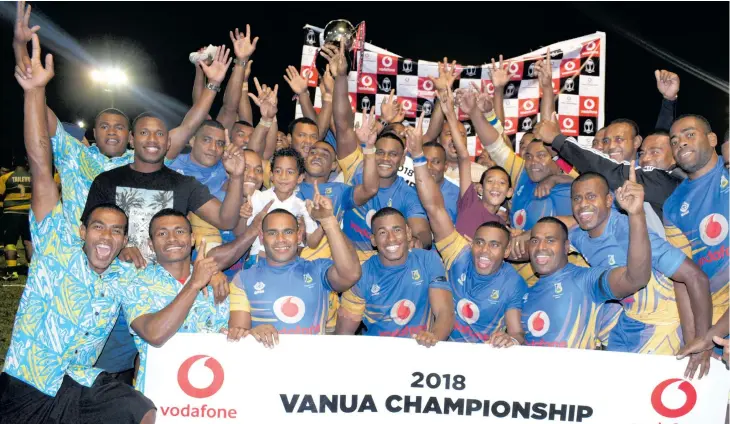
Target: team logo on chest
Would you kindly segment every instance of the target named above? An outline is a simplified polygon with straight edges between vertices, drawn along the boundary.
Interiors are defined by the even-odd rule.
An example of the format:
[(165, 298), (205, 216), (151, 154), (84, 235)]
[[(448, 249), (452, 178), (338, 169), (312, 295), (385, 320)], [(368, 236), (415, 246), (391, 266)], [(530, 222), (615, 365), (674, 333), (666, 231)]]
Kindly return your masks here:
[(683, 217), (689, 213), (689, 209), (690, 205), (687, 201), (683, 202), (680, 209), (680, 213), (681, 217)]
[(303, 281), (304, 279), (305, 285), (307, 285), (312, 284), (313, 280), (313, 279), (309, 273), (305, 273), (303, 276)]
[(517, 229), (523, 229), (525, 225), (526, 221), (526, 213), (525, 209), (519, 209), (514, 215), (514, 224)]
[(479, 319), (480, 311), (477, 305), (473, 302), (467, 299), (461, 299), (457, 304), (457, 314), (462, 320), (468, 324), (472, 324), (476, 323)]
[(727, 236), (728, 232), (728, 222), (726, 218), (720, 214), (714, 213), (705, 217), (700, 224), (700, 237), (705, 244), (709, 246), (714, 246), (723, 242)]
[(265, 283), (264, 283), (260, 281), (254, 285), (254, 295), (263, 294), (264, 292), (265, 287)]
[(421, 279), (420, 273), (418, 269), (414, 269), (416, 270), (412, 270), (412, 279), (416, 282), (420, 281)]
[(725, 189), (728, 185), (729, 183), (727, 178), (723, 175), (721, 178), (721, 180), (720, 185), (721, 189)]
[(412, 318), (414, 314), (416, 309), (415, 304), (411, 301), (407, 299), (401, 299), (396, 302), (391, 309), (390, 314), (393, 321), (397, 324), (403, 326), (407, 324)]
[(274, 303), (273, 308), (275, 316), (282, 322), (288, 324), (293, 324), (299, 322), (303, 317), (305, 313), (305, 305), (301, 298), (294, 296), (285, 296), (277, 299)]
[(379, 285), (377, 284), (373, 284), (371, 288), (371, 294), (374, 295), (379, 295), (380, 289)]
[(460, 277), (457, 280), (459, 284), (463, 286), (466, 280), (466, 274), (464, 273), (462, 273)]
[(547, 333), (549, 329), (550, 325), (550, 321), (549, 317), (546, 312), (539, 310), (531, 314), (527, 322), (528, 328), (533, 337), (541, 337)]
[(612, 266), (616, 264), (615, 257), (614, 255), (610, 254), (608, 256), (608, 265)]
[(499, 290), (493, 289), (491, 295), (490, 294), (490, 299), (495, 300), (495, 301), (499, 299), (499, 294), (500, 296)]

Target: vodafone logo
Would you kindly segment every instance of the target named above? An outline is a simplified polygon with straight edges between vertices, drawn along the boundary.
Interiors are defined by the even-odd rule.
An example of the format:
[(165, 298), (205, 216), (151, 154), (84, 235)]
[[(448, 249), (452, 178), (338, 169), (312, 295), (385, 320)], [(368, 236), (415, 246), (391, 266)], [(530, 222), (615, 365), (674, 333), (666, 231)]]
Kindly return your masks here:
[(480, 312), (478, 306), (473, 302), (469, 300), (465, 299), (461, 299), (457, 304), (457, 312), (459, 317), (465, 322), (470, 325), (475, 323), (479, 320)]
[(530, 315), (528, 322), (528, 329), (533, 337), (541, 337), (547, 333), (550, 327), (550, 321), (549, 317), (546, 312), (539, 310)]
[(597, 46), (596, 42), (594, 41), (593, 41), (586, 45), (586, 50), (591, 51), (595, 50)]
[[(210, 397), (219, 391), (223, 384), (224, 380), (224, 371), (221, 365), (215, 358), (205, 355), (196, 355), (185, 360), (179, 368), (177, 377), (180, 388), (188, 396), (200, 399)], [(190, 372), (193, 365), (205, 358), (209, 358), (202, 364), (212, 372), (213, 376), (212, 380), (207, 387), (195, 387), (190, 381)]]
[(363, 76), (361, 81), (364, 87), (370, 87), (373, 83), (373, 78), (368, 75), (364, 75), (366, 76)]
[(393, 59), (391, 57), (387, 56), (383, 56), (381, 60), (381, 63), (383, 67), (391, 67), (393, 63)]
[(495, 88), (493, 83), (490, 82), (486, 84), (487, 92), (490, 94), (494, 94), (494, 92)]
[(563, 121), (563, 127), (566, 129), (571, 129), (574, 127), (575, 123), (573, 119), (571, 118), (564, 118)]
[(512, 120), (506, 119), (504, 125), (505, 130), (512, 130), (514, 125)]
[(519, 229), (523, 229), (525, 225), (526, 221), (526, 213), (525, 209), (519, 209), (514, 215), (514, 223), (515, 227)]
[(305, 305), (300, 298), (293, 296), (279, 297), (274, 303), (273, 308), (275, 316), (282, 322), (288, 324), (294, 324), (300, 321), (303, 317), (305, 313)]
[(424, 90), (429, 91), (433, 91), (434, 87), (433, 82), (430, 80), (426, 80), (423, 82), (423, 86)]
[(402, 103), (404, 110), (408, 111), (412, 110), (412, 106), (413, 106), (412, 102), (409, 100), (404, 100)]
[(727, 236), (728, 232), (728, 220), (722, 215), (713, 213), (705, 217), (700, 224), (700, 236), (703, 242), (704, 243), (709, 246), (714, 246), (723, 242)]
[[(697, 399), (697, 394), (696, 390), (690, 382), (677, 378), (672, 378), (659, 383), (652, 392), (651, 399), (652, 406), (656, 412), (665, 417), (673, 419), (687, 415), (695, 406)], [(685, 397), (684, 403), (680, 407), (674, 408), (669, 407), (664, 403), (663, 395), (669, 386), (673, 385), (677, 382), (676, 388), (683, 392)]]
[(528, 100), (523, 103), (523, 108), (525, 111), (529, 111), (533, 109), (535, 105), (533, 101), (529, 100)]
[(576, 66), (575, 62), (571, 61), (567, 62), (566, 62), (564, 66), (565, 70), (570, 71), (574, 70)]
[(311, 69), (309, 68), (305, 68), (302, 72), (302, 76), (307, 79), (311, 79), (313, 75), (313, 73)]
[(596, 104), (594, 100), (592, 99), (585, 99), (583, 105), (585, 109), (592, 110), (595, 108)]
[(519, 67), (518, 63), (514, 62), (509, 67), (510, 72), (513, 73), (517, 73), (519, 69)]
[(416, 309), (415, 304), (411, 301), (407, 299), (403, 299), (396, 302), (391, 309), (390, 313), (391, 319), (397, 324), (403, 326), (409, 323), (414, 315)]

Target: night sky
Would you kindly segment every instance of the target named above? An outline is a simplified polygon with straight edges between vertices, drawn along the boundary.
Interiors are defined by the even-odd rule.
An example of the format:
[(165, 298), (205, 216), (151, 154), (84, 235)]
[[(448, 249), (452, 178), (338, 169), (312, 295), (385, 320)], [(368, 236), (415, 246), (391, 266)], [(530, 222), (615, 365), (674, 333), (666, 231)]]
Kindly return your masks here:
[[(194, 69), (187, 55), (202, 46), (224, 43), (231, 47), (228, 31), (251, 23), (253, 35), (260, 37), (253, 65), (253, 75), (269, 85), (279, 83), (279, 122), (288, 123), (295, 115), (290, 90), (282, 78), (286, 65), (300, 66), (303, 33), (302, 28), (306, 23), (322, 27), (332, 19), (345, 18), (354, 23), (367, 22), (367, 41), (405, 57), (436, 61), (445, 55), (464, 64), (482, 64), (501, 53), (510, 58), (545, 45), (599, 31), (607, 32), (606, 121), (621, 117), (635, 119), (645, 134), (653, 128), (661, 101), (653, 76), (654, 69), (669, 69), (681, 75), (678, 113), (697, 113), (707, 117), (720, 138), (728, 127), (728, 95), (626, 39), (613, 25), (618, 25), (659, 48), (720, 79), (728, 81), (728, 52), (729, 6), (727, 2), (703, 3), (493, 3), (405, 3), (396, 8), (395, 3), (344, 2), (340, 3), (148, 2), (48, 2), (33, 4), (33, 12), (39, 12), (76, 40), (81, 47), (101, 63), (119, 63), (129, 71), (135, 84), (150, 92), (162, 93), (190, 106)], [(49, 85), (48, 103), (62, 120), (75, 122), (81, 118), (90, 126), (96, 113), (110, 104), (110, 96), (91, 85), (88, 65), (77, 59), (52, 52), (56, 62), (56, 76)], [(0, 164), (9, 165), (11, 153), (22, 150), (23, 94), (13, 77), (12, 23), (3, 15), (1, 83), (3, 141)], [(139, 96), (118, 93), (114, 103), (131, 117), (149, 108)], [(222, 90), (210, 112), (215, 117), (222, 99)], [(46, 26), (40, 32), (42, 43), (51, 36)]]

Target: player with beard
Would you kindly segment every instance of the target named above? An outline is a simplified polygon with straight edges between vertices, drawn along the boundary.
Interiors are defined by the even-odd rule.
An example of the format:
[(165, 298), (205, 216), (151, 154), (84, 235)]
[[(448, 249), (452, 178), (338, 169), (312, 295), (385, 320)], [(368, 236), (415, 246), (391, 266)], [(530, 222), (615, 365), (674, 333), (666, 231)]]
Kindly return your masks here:
[[(626, 352), (670, 355), (678, 352), (681, 342), (679, 330), (680, 320), (685, 333), (704, 336), (711, 324), (712, 307), (708, 278), (695, 263), (685, 256), (683, 252), (649, 230), (649, 238), (651, 246), (652, 274), (647, 286), (621, 301), (624, 311), (609, 335), (608, 350)], [(569, 236), (570, 242), (586, 259), (594, 267), (626, 266), (625, 258), (629, 247), (629, 218), (612, 209), (613, 199), (606, 181), (600, 174), (586, 173), (577, 178), (572, 186), (573, 215), (579, 227), (571, 230)], [(697, 366), (702, 362), (701, 376), (709, 372), (709, 353), (694, 356), (690, 364), (689, 378), (693, 378)]]
[(440, 341), (447, 340), (452, 331), (454, 323), (454, 308), (451, 290), (442, 262), (436, 252), (409, 247), (412, 235), (404, 216), (394, 208), (386, 207), (379, 210), (372, 218), (373, 233), (371, 242), (377, 249), (377, 254), (366, 261), (362, 268), (362, 276), (355, 286), (343, 294), (337, 322), (336, 335), (351, 335), (355, 333), (363, 320), (366, 327), (362, 334), (371, 336), (412, 337), (420, 344), (429, 347)]
[(261, 258), (252, 267), (241, 272), (233, 279), (230, 296), (231, 310), (229, 325), (229, 338), (236, 339), (265, 324), (272, 331), (266, 331), (265, 344), (273, 346), (275, 333), (324, 334), (325, 330), (330, 292), (342, 292), (351, 288), (361, 276), (361, 269), (356, 251), (341, 231), (339, 222), (333, 213), (332, 202), (315, 190), (315, 199), (306, 201), (310, 215), (320, 223), (331, 246), (332, 259), (303, 260), (298, 254), (298, 247), (303, 235), (296, 218), (286, 210), (276, 209), (268, 213), (263, 220), (258, 236), (266, 252), (266, 258)]
[(346, 211), (343, 219), (344, 223), (343, 231), (353, 241), (362, 261), (374, 254), (371, 243), (371, 216), (383, 207), (392, 207), (398, 210), (406, 217), (408, 224), (416, 239), (425, 247), (430, 246), (432, 237), (425, 214), (415, 191), (403, 178), (398, 176), (398, 170), (405, 160), (405, 147), (403, 142), (398, 136), (391, 133), (383, 133), (377, 138), (374, 148), (362, 147), (358, 146), (358, 136), (354, 130), (353, 115), (347, 91), (347, 63), (344, 53), (344, 46), (340, 46), (339, 51), (324, 46), (320, 54), (329, 61), (330, 69), (335, 77), (334, 100), (334, 118), (337, 136), (337, 157), (343, 172), (345, 182), (354, 185), (363, 184), (363, 156), (375, 154), (380, 187), (377, 194), (364, 205)]
[[(693, 259), (710, 279), (710, 289), (712, 296), (714, 324), (728, 309), (728, 259), (730, 255), (728, 251), (728, 218), (730, 214), (730, 175), (715, 151), (717, 138), (706, 119), (698, 115), (685, 115), (676, 120), (670, 129), (670, 142), (675, 160), (688, 176), (667, 199), (664, 205), (664, 220), (668, 241), (684, 250), (687, 255)], [(685, 340), (689, 341), (692, 337), (685, 334)]]
[[(127, 148), (132, 144), (129, 120), (125, 114), (117, 109), (105, 109), (98, 114), (95, 120), (94, 134), (95, 144), (89, 147), (69, 135), (52, 110), (47, 108), (47, 119), (53, 152), (54, 164), (60, 175), (62, 182), (62, 195), (64, 212), (72, 228), (74, 238), (78, 233), (78, 228), (84, 205), (94, 178), (103, 172), (129, 164), (134, 161), (134, 151)], [(220, 47), (211, 65), (199, 63), (209, 83), (179, 126), (169, 131), (170, 139), (170, 147), (167, 152), (167, 158), (171, 160), (176, 158), (205, 119), (224, 79), (230, 63), (227, 49)], [(26, 12), (20, 2), (17, 11), (13, 45), (17, 68), (24, 76), (29, 70), (29, 58), (27, 46), (33, 32), (38, 31), (40, 27), (29, 28), (30, 6)], [(130, 261), (135, 260), (140, 266), (142, 257), (132, 249), (125, 248), (120, 256), (122, 260)]]
[[(436, 183), (422, 164), (414, 166), (418, 195), (427, 212), (434, 235), (435, 245), (443, 257), (453, 295), (455, 308), (455, 325), (449, 339), (453, 341), (474, 342), (489, 342), (496, 346), (506, 346), (524, 343), (524, 333), (520, 322), (522, 298), (527, 289), (526, 284), (513, 267), (504, 261), (509, 255), (510, 232), (503, 224), (496, 222), (485, 222), (469, 235), (474, 241), (470, 242), (457, 232), (444, 204), (444, 199), (437, 188)], [(407, 137), (409, 149), (416, 158), (422, 153), (421, 118), (415, 130), (409, 131)], [(446, 106), (446, 110), (451, 110), (447, 99), (441, 102)], [(470, 179), (469, 175), (465, 173), (462, 178)], [(506, 327), (506, 334), (500, 331)]]
[[(120, 306), (119, 281), (135, 275), (134, 267), (119, 262), (117, 256), (127, 241), (128, 220), (124, 212), (113, 204), (100, 204), (91, 209), (79, 228), (80, 234), (72, 236), (72, 229), (63, 212), (61, 199), (53, 175), (46, 112), (45, 87), (54, 74), (52, 55), (47, 55), (45, 68), (41, 63), (39, 38), (32, 33), (33, 51), (30, 76), (16, 68), (15, 76), (25, 95), (24, 139), (32, 175), (31, 232), (35, 252), (26, 284), (18, 309), (9, 348), (0, 378), (0, 419), (4, 422), (44, 423), (51, 422), (88, 422), (153, 423), (155, 416), (154, 405), (150, 400), (93, 366), (115, 322)], [(77, 242), (79, 236), (83, 244)]]
[(604, 302), (613, 299), (622, 299), (639, 291), (649, 282), (651, 274), (651, 249), (643, 206), (643, 187), (630, 178), (616, 193), (619, 204), (629, 213), (629, 240), (626, 266), (613, 268), (598, 267), (584, 268), (568, 263), (570, 244), (567, 226), (555, 217), (543, 217), (532, 229), (528, 248), (532, 267), (540, 277), (537, 283), (527, 291), (522, 304), (522, 324), (526, 334), (526, 344), (531, 345), (588, 349), (592, 347), (596, 338), (598, 313)]

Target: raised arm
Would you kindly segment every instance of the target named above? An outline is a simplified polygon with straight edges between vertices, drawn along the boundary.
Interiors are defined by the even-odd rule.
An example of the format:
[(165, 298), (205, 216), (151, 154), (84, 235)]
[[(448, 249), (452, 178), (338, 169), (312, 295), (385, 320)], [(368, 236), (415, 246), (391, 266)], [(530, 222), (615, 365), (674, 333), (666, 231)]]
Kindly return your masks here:
[(188, 112), (179, 126), (170, 131), (169, 135), (170, 139), (170, 148), (167, 153), (166, 158), (170, 160), (175, 159), (187, 144), (189, 140), (207, 117), (216, 95), (231, 63), (232, 59), (229, 59), (230, 50), (222, 46), (218, 48), (216, 56), (210, 66), (201, 61), (197, 63), (202, 69), (209, 81), (206, 88), (196, 102)]
[(319, 222), (328, 240), (331, 250), (334, 264), (328, 269), (328, 279), (332, 288), (338, 292), (345, 292), (358, 282), (362, 272), (357, 253), (351, 242), (346, 237), (341, 230), (339, 222), (333, 213), (332, 201), (325, 196), (320, 195), (316, 181), (314, 187), (314, 200), (307, 200), (307, 208), (311, 217)]
[(453, 94), (450, 88), (447, 88), (444, 96), (440, 91), (437, 95), (442, 105), (442, 110), (451, 131), (454, 146), (457, 152), (459, 173), (459, 188), (460, 190), (459, 199), (464, 195), (472, 184), (471, 167), (472, 162), (467, 149), (466, 142), (458, 128), (458, 122), (454, 108), (453, 99)]
[[(249, 224), (244, 232), (229, 243), (227, 243), (217, 246), (209, 251), (206, 256), (215, 260), (219, 270), (223, 270), (228, 268), (238, 261), (248, 251), (255, 241), (258, 236), (261, 227), (261, 223), (268, 212), (270, 207), (274, 202), (272, 199), (254, 218), (250, 226)], [(242, 217), (241, 221), (248, 221)]]
[(336, 152), (339, 159), (343, 159), (353, 153), (358, 148), (358, 138), (354, 129), (354, 117), (351, 106), (348, 89), (347, 62), (344, 55), (344, 44), (341, 44), (339, 51), (328, 45), (324, 46), (320, 54), (329, 61), (330, 70), (335, 79), (333, 99), (333, 116), (335, 124), (337, 139)]
[(644, 187), (637, 183), (632, 160), (632, 166), (629, 178), (622, 187), (616, 190), (616, 198), (620, 206), (628, 213), (629, 221), (629, 244), (626, 267), (611, 269), (609, 276), (609, 285), (615, 298), (620, 299), (631, 295), (646, 286), (651, 276), (652, 265), (651, 256), (651, 248), (643, 205), (644, 197)]
[(375, 108), (373, 107), (368, 114), (364, 115), (362, 125), (355, 131), (363, 147), (363, 162), (362, 183), (354, 187), (353, 198), (355, 205), (359, 206), (363, 205), (376, 195), (379, 190), (379, 176), (377, 172), (377, 165), (375, 159), (375, 143), (377, 139), (377, 122), (375, 116)]
[(555, 98), (552, 83), (552, 70), (550, 49), (548, 47), (545, 55), (545, 59), (540, 59), (535, 65), (535, 71), (537, 72), (540, 89), (542, 90), (542, 99), (540, 105), (540, 120), (550, 120), (555, 109)]
[[(438, 63), (438, 77), (436, 78), (429, 76), (429, 80), (433, 83), (437, 94), (446, 95), (448, 89), (452, 88), (454, 81), (459, 74), (456, 65), (456, 61), (452, 62), (451, 66), (449, 66), (447, 57), (443, 57), (443, 62)], [(424, 143), (436, 140), (439, 136), (443, 126), (445, 117), (443, 116), (441, 100), (437, 100), (434, 105), (434, 109), (431, 118), (426, 134), (424, 136)]]
[(36, 221), (41, 222), (59, 202), (59, 193), (53, 177), (52, 150), (46, 120), (45, 87), (54, 75), (54, 64), (52, 55), (48, 54), (45, 59), (46, 67), (42, 65), (40, 57), (40, 42), (37, 34), (32, 33), (32, 54), (30, 64), (32, 77), (24, 76), (22, 70), (16, 66), (15, 77), (19, 84), (24, 89), (24, 141), (32, 178), (32, 189), (35, 194), (32, 198), (31, 205)]
[[(499, 67), (495, 62), (494, 58), (491, 59), (492, 65), (490, 69), (490, 76), (494, 89), (493, 100), (495, 116), (499, 121), (503, 123), (505, 122), (504, 104), (504, 91), (507, 84), (514, 74), (509, 71), (510, 65), (510, 61), (504, 61), (503, 56), (499, 55)], [(514, 150), (514, 148), (508, 136), (502, 130), (502, 137), (505, 144), (509, 149)]]
[(321, 108), (316, 120), (319, 133), (319, 140), (324, 140), (327, 134), (329, 128), (329, 124), (332, 118), (333, 110), (334, 79), (327, 64), (325, 72), (321, 77), (320, 91), (321, 93)]
[(655, 70), (655, 76), (658, 90), (663, 96), (661, 108), (656, 122), (655, 129), (659, 129), (669, 131), (672, 124), (675, 118), (676, 112), (676, 105), (678, 96), (678, 92), (680, 88), (680, 80), (678, 75), (672, 72), (665, 70)]
[(244, 72), (244, 77), (242, 85), (242, 91), (238, 106), (238, 112), (239, 120), (242, 120), (252, 124), (253, 120), (253, 117), (251, 105), (249, 97), (249, 84), (248, 82), (251, 72), (253, 60), (249, 60), (246, 65)]
[[(205, 84), (205, 76), (203, 72), (201, 67), (194, 63), (195, 69), (195, 73), (194, 84), (192, 92), (192, 101), (194, 105), (197, 102), (201, 95), (203, 91)], [(203, 51), (204, 47), (198, 50), (199, 53)]]
[[(261, 115), (261, 119), (255, 129), (249, 141), (248, 148), (254, 151), (261, 156), (263, 160), (268, 160), (274, 152), (267, 149), (267, 136), (271, 130), (274, 119), (278, 111), (278, 84), (275, 85), (273, 90), (264, 84), (262, 87), (257, 78), (253, 78), (257, 91), (257, 95), (249, 93), (248, 95), (260, 109)], [(269, 157), (266, 153), (270, 153)]]
[(311, 119), (316, 122), (317, 116), (314, 106), (309, 94), (307, 81), (294, 66), (289, 65), (285, 72), (284, 79), (298, 98), (303, 116)]
[[(424, 115), (422, 112), (415, 129), (410, 127), (406, 131), (406, 138), (409, 150), (413, 156), (416, 187), (419, 198), (428, 216), (429, 223), (436, 243), (453, 234), (454, 225), (445, 207), (443, 196), (437, 184), (427, 169), (427, 161), (423, 154), (423, 143), (422, 126)], [(454, 137), (458, 136), (458, 131), (454, 133)]]
[(257, 37), (251, 40), (251, 36), (250, 25), (247, 24), (245, 37), (237, 28), (229, 33), (233, 46), (236, 58), (234, 68), (225, 90), (223, 99), (223, 103), (216, 120), (226, 128), (231, 130), (236, 120), (238, 108), (242, 94), (242, 86), (245, 78), (247, 63), (250, 57), (254, 52), (259, 38)]

